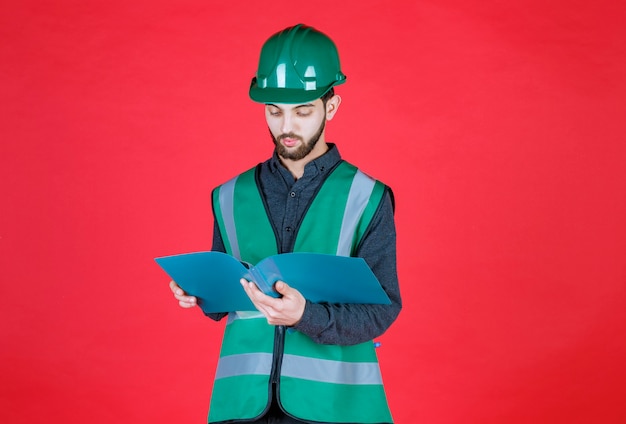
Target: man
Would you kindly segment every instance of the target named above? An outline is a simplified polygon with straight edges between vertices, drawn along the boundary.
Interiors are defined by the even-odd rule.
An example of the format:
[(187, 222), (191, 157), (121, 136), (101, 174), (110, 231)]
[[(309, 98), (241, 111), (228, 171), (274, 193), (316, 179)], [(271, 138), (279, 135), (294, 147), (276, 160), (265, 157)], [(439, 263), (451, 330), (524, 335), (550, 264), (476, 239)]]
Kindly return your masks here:
[[(283, 297), (275, 298), (265, 295), (252, 282), (241, 280), (242, 286), (257, 310), (208, 315), (215, 320), (228, 316), (209, 412), (209, 423), (253, 422), (264, 423), (392, 423), (372, 340), (386, 331), (400, 312), (401, 303), (396, 270), (395, 227), (393, 217), (393, 196), (390, 189), (341, 159), (337, 147), (325, 141), (325, 126), (336, 114), (342, 100), (334, 91), (334, 87), (345, 82), (336, 48), (331, 39), (311, 27), (296, 25), (273, 35), (263, 45), (258, 69), (250, 88), (250, 98), (265, 105), (265, 116), (275, 148), (272, 158), (215, 189), (213, 193), (214, 229), (213, 250), (225, 252), (253, 264), (272, 254), (303, 251), (362, 257), (376, 275), (391, 301), (391, 305), (337, 304), (315, 304), (307, 300), (287, 282), (278, 281), (274, 287)], [(194, 307), (198, 302), (172, 281), (169, 286), (182, 307)]]

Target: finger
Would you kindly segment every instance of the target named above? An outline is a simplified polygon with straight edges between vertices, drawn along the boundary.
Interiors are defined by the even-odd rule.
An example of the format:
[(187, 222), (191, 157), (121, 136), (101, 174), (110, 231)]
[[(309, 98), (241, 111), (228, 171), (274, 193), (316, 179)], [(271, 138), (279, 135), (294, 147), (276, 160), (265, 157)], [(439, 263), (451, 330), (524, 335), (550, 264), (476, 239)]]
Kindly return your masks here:
[(251, 282), (246, 282), (246, 288), (248, 295), (255, 305), (259, 306), (260, 305), (266, 309), (274, 309), (280, 306), (280, 300), (271, 296), (267, 295), (258, 288), (255, 283)]
[(185, 292), (177, 284), (174, 280), (171, 280), (169, 286), (172, 292), (176, 295), (181, 296), (185, 295)]
[(242, 278), (240, 281), (246, 293), (257, 310), (263, 314), (264, 316), (269, 317), (273, 313), (272, 306), (268, 304), (268, 300), (276, 300), (266, 295), (257, 287), (255, 283), (246, 280)]
[(190, 304), (195, 304), (197, 303), (197, 299), (195, 297), (191, 296), (175, 296), (176, 299), (180, 302), (182, 302)]
[(299, 298), (303, 297), (300, 291), (290, 286), (283, 281), (278, 280), (275, 284), (275, 290), (280, 294), (281, 294), (283, 299), (290, 298)]
[(251, 282), (247, 280), (242, 278), (240, 282), (245, 290), (249, 297), (260, 298), (260, 295), (264, 295), (259, 289), (254, 282)]
[(287, 294), (288, 291), (291, 290), (291, 287), (283, 281), (280, 280), (276, 282), (274, 286), (275, 290), (281, 294)]
[(194, 296), (190, 296), (185, 293), (183, 289), (178, 286), (176, 282), (172, 280), (169, 285), (175, 297), (179, 302), (183, 302), (191, 304), (191, 306), (195, 306), (197, 303), (197, 298)]
[(197, 298), (194, 296), (190, 296), (185, 294), (181, 295), (175, 294), (174, 296), (176, 300), (194, 305), (197, 304)]
[(178, 288), (179, 288), (177, 284), (176, 284), (174, 280), (171, 280), (169, 284), (169, 286), (171, 290), (175, 295)]
[(180, 306), (184, 308), (190, 308), (195, 307), (197, 303), (195, 301), (193, 302), (181, 300), (180, 299), (179, 304)]

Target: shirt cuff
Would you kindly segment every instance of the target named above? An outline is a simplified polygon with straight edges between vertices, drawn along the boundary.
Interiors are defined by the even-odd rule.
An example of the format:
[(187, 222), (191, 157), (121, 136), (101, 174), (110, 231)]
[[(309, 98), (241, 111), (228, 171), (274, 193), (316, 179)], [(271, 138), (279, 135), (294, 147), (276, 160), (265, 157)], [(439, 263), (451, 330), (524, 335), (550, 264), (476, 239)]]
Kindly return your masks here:
[(295, 325), (292, 328), (305, 334), (315, 339), (320, 333), (322, 333), (327, 326), (328, 322), (328, 310), (322, 305), (313, 303), (307, 300), (303, 314), (299, 322)]

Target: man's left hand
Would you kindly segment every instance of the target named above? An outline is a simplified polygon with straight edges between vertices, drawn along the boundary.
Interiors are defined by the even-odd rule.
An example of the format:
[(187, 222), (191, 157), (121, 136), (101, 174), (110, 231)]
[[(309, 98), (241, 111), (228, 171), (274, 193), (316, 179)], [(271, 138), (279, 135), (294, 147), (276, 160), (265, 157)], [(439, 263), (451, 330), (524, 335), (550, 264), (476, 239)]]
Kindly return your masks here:
[(258, 289), (255, 283), (242, 279), (241, 283), (246, 293), (254, 305), (266, 318), (269, 324), (274, 325), (278, 325), (293, 326), (299, 322), (304, 312), (306, 301), (299, 291), (291, 287), (282, 281), (276, 281), (274, 289), (283, 296), (280, 298), (275, 298), (267, 295)]

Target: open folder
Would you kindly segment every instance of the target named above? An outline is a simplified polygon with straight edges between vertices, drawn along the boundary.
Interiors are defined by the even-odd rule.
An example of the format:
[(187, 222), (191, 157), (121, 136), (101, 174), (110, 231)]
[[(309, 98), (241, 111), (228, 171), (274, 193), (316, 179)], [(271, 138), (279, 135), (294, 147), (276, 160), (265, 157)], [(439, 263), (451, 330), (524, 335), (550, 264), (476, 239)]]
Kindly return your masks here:
[(240, 261), (230, 255), (219, 252), (196, 252), (155, 258), (157, 263), (186, 293), (197, 297), (201, 308), (205, 313), (256, 310), (240, 283), (241, 277), (254, 282), (262, 292), (274, 297), (280, 296), (273, 288), (276, 281), (280, 280), (300, 291), (307, 300), (316, 303), (342, 303), (387, 304), (391, 303), (376, 277), (362, 258), (349, 257), (312, 253), (290, 253), (273, 255), (262, 260), (255, 265)]

